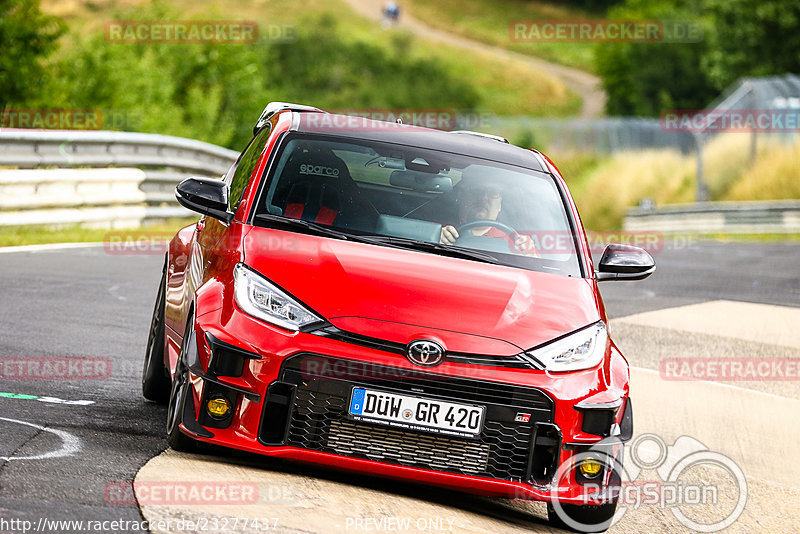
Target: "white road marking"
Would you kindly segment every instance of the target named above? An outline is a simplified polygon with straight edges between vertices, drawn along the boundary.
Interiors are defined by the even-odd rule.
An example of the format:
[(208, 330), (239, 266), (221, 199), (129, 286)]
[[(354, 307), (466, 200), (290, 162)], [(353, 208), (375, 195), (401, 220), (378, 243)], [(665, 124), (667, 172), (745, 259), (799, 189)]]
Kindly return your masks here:
[(127, 301), (127, 297), (122, 296), (118, 294), (119, 288), (120, 287), (118, 284), (109, 288), (108, 291), (111, 295), (119, 300), (123, 301)]
[(38, 252), (67, 249), (84, 248), (97, 247), (105, 245), (101, 242), (88, 242), (86, 243), (64, 243), (50, 244), (30, 245), (18, 246), (0, 247), (0, 254), (9, 253)]
[(95, 404), (95, 401), (87, 400), (67, 400), (49, 396), (40, 396), (25, 394), (20, 394), (5, 392), (0, 392), (0, 398), (6, 398), (24, 400), (34, 400), (42, 402), (57, 404), (86, 406), (87, 405)]
[(631, 369), (631, 397), (633, 401), (635, 432), (640, 433), (654, 433), (668, 442), (682, 435), (688, 435), (706, 445), (710, 450), (724, 454), (736, 462), (746, 474), (760, 481), (793, 487), (800, 476), (800, 469), (791, 462), (778, 462), (778, 458), (796, 458), (800, 453), (800, 446), (795, 436), (800, 423), (800, 412), (797, 400), (765, 395), (761, 392), (739, 388), (726, 387), (722, 384), (697, 381), (670, 381), (661, 379), (658, 373), (651, 370)]
[[(758, 395), (783, 401), (800, 402), (800, 399), (791, 398), (769, 393), (733, 385), (726, 383), (703, 380), (691, 380), (691, 382), (706, 384), (712, 386), (741, 391), (750, 394)], [(631, 371), (661, 375), (659, 371), (652, 369), (630, 366)]]
[(718, 300), (636, 314), (617, 319), (613, 321), (636, 325), (677, 330), (701, 334), (713, 335), (760, 343), (800, 348), (800, 331), (797, 327), (800, 323), (800, 308), (793, 307), (724, 300)]
[(0, 460), (10, 461), (15, 460), (38, 460), (58, 458), (74, 455), (81, 451), (82, 445), (80, 438), (69, 433), (61, 430), (52, 429), (29, 422), (0, 417), (0, 420), (27, 426), (56, 435), (61, 439), (62, 443), (61, 447), (57, 450), (46, 453), (31, 456), (9, 457), (0, 457)]

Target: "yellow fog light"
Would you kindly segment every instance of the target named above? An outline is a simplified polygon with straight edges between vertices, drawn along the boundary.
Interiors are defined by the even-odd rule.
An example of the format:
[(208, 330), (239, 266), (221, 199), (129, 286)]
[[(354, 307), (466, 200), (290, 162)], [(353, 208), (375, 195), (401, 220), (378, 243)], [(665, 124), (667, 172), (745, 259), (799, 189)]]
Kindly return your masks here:
[(231, 405), (227, 398), (221, 397), (215, 397), (208, 401), (206, 407), (208, 414), (212, 417), (219, 419), (227, 417), (231, 410)]
[(596, 478), (602, 472), (604, 467), (602, 462), (596, 459), (592, 458), (587, 458), (580, 461), (579, 468), (580, 472), (585, 478), (590, 479)]

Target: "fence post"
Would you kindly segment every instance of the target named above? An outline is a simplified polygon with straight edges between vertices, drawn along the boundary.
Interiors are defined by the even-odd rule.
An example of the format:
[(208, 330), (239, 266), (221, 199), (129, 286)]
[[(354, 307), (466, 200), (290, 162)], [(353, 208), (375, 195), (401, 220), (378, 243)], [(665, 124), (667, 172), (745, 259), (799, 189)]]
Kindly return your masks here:
[(697, 188), (696, 195), (696, 202), (702, 202), (707, 200), (707, 192), (703, 177), (703, 146), (704, 142), (702, 133), (695, 133), (694, 137), (696, 145), (697, 156), (696, 177)]

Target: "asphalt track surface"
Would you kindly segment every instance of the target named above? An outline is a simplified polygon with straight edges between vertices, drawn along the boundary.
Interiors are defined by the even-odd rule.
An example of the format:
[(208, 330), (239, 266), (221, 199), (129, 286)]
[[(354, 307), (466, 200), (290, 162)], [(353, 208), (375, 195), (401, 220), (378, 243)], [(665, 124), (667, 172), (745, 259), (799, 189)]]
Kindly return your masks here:
[[(164, 450), (164, 408), (145, 402), (140, 393), (140, 375), (147, 330), (162, 260), (158, 255), (109, 255), (101, 245), (69, 249), (0, 252), (0, 359), (3, 363), (0, 390), (0, 532), (22, 532), (21, 521), (31, 521), (31, 530), (64, 532), (78, 529), (39, 521), (137, 521), (198, 513), (155, 506), (139, 508), (133, 501), (114, 497), (127, 482), (179, 475), (185, 480), (247, 480), (294, 494), (303, 505), (271, 501), (268, 516), (286, 512), (294, 520), (269, 526), (272, 532), (381, 531), (353, 521), (371, 516), (400, 520), (426, 518), (428, 531), (550, 531), (541, 506), (522, 508), (436, 490), (267, 461), (248, 455), (180, 455)], [(768, 331), (798, 330), (794, 315), (800, 306), (800, 246), (788, 244), (700, 243), (668, 247), (654, 255), (659, 269), (649, 280), (633, 283), (605, 283), (601, 286), (615, 337), (635, 368), (632, 379), (634, 398), (648, 398), (635, 405), (637, 432), (656, 432), (670, 445), (681, 435), (689, 435), (740, 463), (751, 484), (747, 510), (728, 531), (796, 532), (799, 501), (796, 427), (783, 429), (797, 420), (798, 381), (717, 385), (704, 382), (666, 382), (657, 376), (659, 358), (702, 347), (718, 347), (728, 355), (743, 356), (755, 351), (765, 357), (800, 357), (796, 334), (782, 341)], [(19, 379), (18, 359), (48, 357), (51, 361), (94, 362), (96, 379)], [(682, 528), (664, 509), (652, 508), (644, 513), (628, 514), (626, 531), (670, 532)], [(676, 329), (661, 329), (660, 321), (685, 321)], [(736, 325), (736, 316), (747, 315), (746, 326)], [(668, 388), (665, 399), (652, 394), (661, 388)], [(230, 508), (219, 513), (240, 513)]]

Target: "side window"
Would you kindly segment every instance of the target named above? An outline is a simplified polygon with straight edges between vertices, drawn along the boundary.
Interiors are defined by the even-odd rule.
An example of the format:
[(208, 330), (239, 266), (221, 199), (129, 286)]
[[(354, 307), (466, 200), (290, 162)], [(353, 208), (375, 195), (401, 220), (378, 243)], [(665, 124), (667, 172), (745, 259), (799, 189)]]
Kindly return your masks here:
[(229, 203), (232, 211), (234, 211), (241, 199), (268, 139), (271, 131), (271, 123), (267, 123), (269, 124), (259, 132), (242, 154), (238, 162), (233, 170), (233, 175), (230, 181)]

